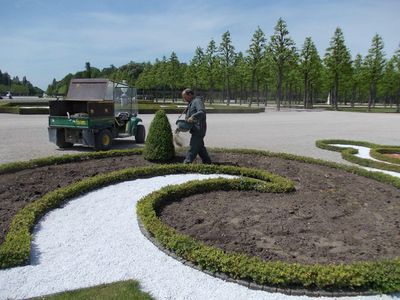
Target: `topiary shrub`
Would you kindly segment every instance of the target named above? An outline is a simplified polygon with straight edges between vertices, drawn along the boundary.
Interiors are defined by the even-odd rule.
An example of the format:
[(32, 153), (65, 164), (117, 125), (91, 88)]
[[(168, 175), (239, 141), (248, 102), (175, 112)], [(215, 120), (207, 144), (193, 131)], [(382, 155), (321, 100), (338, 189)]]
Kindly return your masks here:
[(155, 116), (150, 125), (149, 132), (146, 140), (143, 154), (145, 159), (152, 161), (165, 162), (170, 161), (174, 158), (175, 154), (175, 147), (174, 149), (172, 130), (168, 119), (165, 112), (162, 109), (156, 112)]

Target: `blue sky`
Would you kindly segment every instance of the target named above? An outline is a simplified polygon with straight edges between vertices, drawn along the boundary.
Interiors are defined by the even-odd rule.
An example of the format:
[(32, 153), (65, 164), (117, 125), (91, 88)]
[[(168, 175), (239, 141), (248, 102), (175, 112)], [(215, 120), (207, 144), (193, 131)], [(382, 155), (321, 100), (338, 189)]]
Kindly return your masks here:
[(165, 55), (169, 57), (172, 51), (176, 52), (180, 60), (186, 62), (190, 60), (197, 46), (205, 48), (213, 37), (218, 44), (223, 33), (229, 29), (236, 51), (247, 51), (254, 32), (259, 25), (269, 39), (279, 16), (287, 22), (290, 36), (295, 40), (297, 47), (301, 48), (305, 38), (311, 36), (322, 57), (337, 26), (341, 27), (344, 33), (346, 44), (349, 48), (353, 57), (358, 53), (365, 55), (369, 49), (373, 35), (377, 33), (383, 37), (387, 57), (392, 56), (400, 43), (400, 0), (329, 0), (289, 0), (271, 1), (267, 0), (205, 1), (191, 0), (192, 1), (123, 0), (0, 0), (1, 35), (0, 54), (0, 70), (21, 78), (25, 76), (35, 85), (45, 90), (54, 77), (59, 80), (67, 74), (82, 70), (86, 61), (101, 69), (110, 65), (120, 66), (131, 61), (152, 61)]

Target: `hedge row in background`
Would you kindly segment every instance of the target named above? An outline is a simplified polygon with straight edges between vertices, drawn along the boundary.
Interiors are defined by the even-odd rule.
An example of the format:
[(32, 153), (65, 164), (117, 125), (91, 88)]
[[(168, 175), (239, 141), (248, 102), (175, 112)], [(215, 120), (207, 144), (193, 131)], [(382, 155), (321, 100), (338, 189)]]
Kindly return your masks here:
[[(49, 114), (48, 102), (30, 102), (24, 103), (20, 102), (16, 102), (10, 103), (6, 102), (0, 105), (0, 113), (27, 114)], [(155, 103), (147, 104), (149, 103), (139, 103), (139, 114), (154, 114), (157, 110), (163, 109), (166, 113), (171, 114), (180, 114), (184, 110), (183, 106), (182, 108), (177, 107), (168, 103), (164, 104), (160, 103), (159, 104)], [(206, 107), (206, 113), (256, 113), (265, 112), (265, 107), (253, 107), (231, 106), (229, 107), (220, 105), (220, 106)]]
[(137, 205), (138, 216), (147, 231), (164, 247), (186, 260), (190, 261), (204, 269), (213, 272), (224, 273), (233, 278), (238, 279), (249, 280), (261, 285), (270, 285), (285, 288), (305, 288), (359, 290), (369, 290), (383, 292), (394, 292), (400, 290), (400, 258), (377, 262), (362, 262), (349, 264), (309, 265), (296, 263), (274, 262), (265, 261), (259, 258), (240, 253), (230, 252), (199, 242), (187, 235), (179, 233), (174, 229), (163, 223), (158, 217), (158, 210), (166, 203), (195, 194), (218, 190), (256, 190), (262, 192), (287, 192), (284, 188), (279, 189), (260, 185), (252, 180), (240, 180), (213, 179), (189, 182), (182, 185), (168, 186), (150, 194), (142, 199)]
[(66, 200), (88, 192), (97, 188), (124, 181), (136, 179), (140, 177), (157, 176), (173, 174), (193, 172), (207, 174), (219, 173), (250, 177), (255, 179), (265, 181), (264, 185), (271, 186), (278, 189), (284, 189), (288, 191), (294, 190), (294, 186), (292, 182), (279, 176), (261, 170), (228, 166), (206, 165), (193, 164), (189, 165), (185, 164), (172, 164), (168, 165), (156, 165), (148, 167), (130, 168), (119, 171), (99, 175), (92, 177), (53, 191), (48, 193), (36, 201), (26, 206), (17, 213), (12, 221), (4, 242), (0, 247), (0, 268), (7, 268), (25, 264), (29, 262), (29, 258), (32, 229), (36, 223), (44, 214), (50, 210), (58, 207)]
[[(221, 113), (258, 113), (265, 112), (265, 108), (264, 107), (254, 108), (242, 107), (224, 108), (226, 107), (208, 108), (206, 107), (206, 114)], [(183, 108), (162, 107), (162, 108), (166, 113), (171, 114), (178, 114), (182, 113), (182, 112), (184, 108)], [(154, 114), (158, 109), (159, 111), (160, 107), (155, 107), (153, 108), (139, 108), (139, 114)]]
[(49, 114), (48, 102), (46, 102), (42, 101), (42, 102), (5, 102), (0, 104), (0, 113), (26, 114)]
[[(400, 172), (400, 165), (395, 165), (377, 161), (365, 158), (361, 158), (354, 155), (358, 153), (358, 150), (351, 148), (346, 148), (334, 146), (331, 144), (353, 145), (367, 147), (372, 149), (374, 151), (371, 151), (373, 158), (373, 155), (377, 156), (378, 151), (377, 153), (376, 149), (396, 149), (396, 146), (388, 146), (375, 144), (363, 141), (358, 141), (335, 139), (330, 140), (316, 140), (316, 146), (322, 149), (334, 151), (341, 152), (342, 158), (348, 161), (362, 166), (396, 172)], [(378, 154), (378, 156), (384, 156), (379, 154)], [(379, 151), (382, 153), (382, 150)]]

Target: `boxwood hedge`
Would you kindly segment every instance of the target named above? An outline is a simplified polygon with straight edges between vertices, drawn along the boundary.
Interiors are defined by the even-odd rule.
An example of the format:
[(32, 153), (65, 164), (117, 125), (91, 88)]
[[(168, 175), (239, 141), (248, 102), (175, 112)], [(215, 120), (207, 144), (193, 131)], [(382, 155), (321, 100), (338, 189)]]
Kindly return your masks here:
[(164, 110), (159, 110), (155, 115), (150, 125), (149, 132), (147, 136), (143, 153), (144, 154), (144, 158), (150, 161), (163, 162), (167, 162), (172, 160), (175, 156), (175, 150), (171, 126)]
[(90, 152), (83, 154), (66, 154), (62, 156), (52, 156), (36, 159), (25, 161), (20, 161), (3, 164), (0, 165), (0, 174), (10, 173), (26, 169), (31, 169), (44, 166), (55, 165), (88, 160), (93, 159), (99, 159), (108, 157), (112, 157), (132, 155), (139, 155), (143, 153), (143, 148), (134, 148), (136, 149), (122, 150), (116, 150), (104, 151)]
[[(309, 265), (278, 262), (267, 262), (255, 257), (249, 257), (243, 254), (226, 252), (220, 249), (207, 246), (189, 237), (177, 233), (172, 229), (152, 218), (156, 218), (157, 205), (175, 193), (181, 193), (181, 185), (164, 189), (147, 196), (139, 211), (141, 220), (154, 228), (147, 228), (166, 247), (185, 258), (212, 272), (219, 271), (225, 273), (234, 278), (250, 280), (260, 284), (268, 284), (280, 287), (297, 287), (333, 289), (360, 289), (391, 293), (400, 291), (400, 258), (375, 262), (358, 262), (351, 264)], [(188, 172), (211, 173), (222, 173), (248, 177), (232, 180), (220, 179), (203, 182), (185, 183), (183, 193), (191, 192), (195, 193), (216, 189), (254, 189), (275, 192), (292, 191), (294, 187), (291, 181), (261, 170), (213, 165), (156, 165), (149, 167), (131, 168), (89, 178), (49, 193), (37, 201), (29, 205), (16, 214), (5, 241), (0, 247), (0, 268), (6, 268), (28, 263), (32, 227), (48, 211), (58, 206), (66, 200), (99, 187), (144, 176), (153, 176)], [(275, 157), (336, 168), (391, 184), (400, 189), (400, 179), (382, 173), (370, 172), (360, 168), (322, 160), (282, 153), (245, 149), (211, 149), (215, 152), (225, 152)], [(98, 153), (92, 155), (75, 155), (68, 159), (75, 161), (86, 159), (94, 159), (106, 154)], [(66, 162), (63, 157), (55, 157), (38, 161), (40, 165), (60, 163)], [(129, 155), (129, 151), (113, 151), (111, 155)], [(349, 143), (349, 141), (337, 140), (328, 140), (334, 143)], [(329, 142), (321, 143), (322, 147), (332, 148)], [(374, 144), (364, 143), (361, 145), (370, 146)], [(28, 163), (26, 167), (35, 167)]]
[(156, 165), (148, 167), (130, 168), (105, 174), (98, 175), (75, 183), (48, 193), (38, 200), (26, 206), (18, 212), (12, 221), (4, 242), (0, 247), (0, 268), (6, 268), (25, 264), (29, 262), (29, 258), (32, 229), (36, 223), (44, 214), (50, 210), (60, 206), (66, 200), (72, 198), (100, 187), (123, 181), (136, 179), (140, 177), (157, 176), (171, 174), (194, 172), (207, 174), (214, 173), (219, 173), (250, 177), (259, 180), (255, 183), (259, 185), (261, 180), (266, 182), (260, 188), (266, 186), (270, 189), (285, 190), (290, 191), (294, 189), (293, 183), (289, 180), (262, 170), (236, 167), (231, 166), (201, 165), (172, 164), (168, 165)]
[(400, 159), (395, 157), (391, 157), (384, 154), (400, 154), (400, 147), (387, 147), (385, 148), (372, 148), (370, 152), (370, 155), (374, 158), (379, 160), (388, 162), (394, 164), (400, 164)]
[[(334, 151), (341, 152), (342, 158), (348, 161), (362, 166), (385, 170), (397, 172), (400, 172), (400, 165), (389, 164), (384, 162), (381, 162), (365, 158), (361, 158), (354, 155), (358, 153), (358, 150), (351, 148), (346, 148), (334, 146), (332, 144), (354, 145), (367, 147), (371, 149), (370, 153), (372, 157), (379, 159), (386, 156), (382, 155), (384, 151), (389, 151), (385, 149), (400, 149), (394, 146), (388, 146), (380, 145), (362, 141), (343, 140), (337, 139), (330, 140), (316, 140), (316, 146), (323, 149)], [(383, 160), (390, 161), (390, 158), (387, 157)], [(393, 161), (398, 161), (397, 159), (393, 159)], [(377, 149), (381, 149), (378, 152)]]
[[(165, 203), (194, 194), (217, 190), (255, 190), (263, 192), (272, 192), (269, 187), (260, 185), (253, 180), (243, 179), (239, 180), (211, 179), (212, 180), (196, 181), (190, 182), (180, 185), (166, 187), (148, 195), (138, 202), (137, 210), (140, 220), (145, 228), (161, 245), (184, 259), (197, 265), (201, 268), (212, 272), (224, 273), (233, 278), (238, 279), (249, 280), (258, 284), (288, 288), (314, 288), (329, 290), (335, 290), (340, 289), (362, 291), (369, 290), (383, 292), (394, 292), (400, 290), (400, 258), (375, 262), (357, 262), (350, 264), (329, 264), (325, 265), (319, 264), (309, 265), (297, 263), (287, 263), (279, 261), (273, 262), (265, 261), (259, 258), (240, 253), (230, 252), (202, 243), (187, 235), (179, 233), (174, 229), (162, 222), (158, 217), (158, 209)], [(273, 192), (285, 192), (285, 189), (275, 190)]]

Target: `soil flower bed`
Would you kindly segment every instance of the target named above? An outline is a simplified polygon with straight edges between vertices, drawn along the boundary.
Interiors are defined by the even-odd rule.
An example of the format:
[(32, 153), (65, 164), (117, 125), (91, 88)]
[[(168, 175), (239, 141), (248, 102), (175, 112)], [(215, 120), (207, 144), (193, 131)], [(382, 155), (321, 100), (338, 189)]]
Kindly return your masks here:
[[(267, 262), (283, 262), (289, 264), (321, 265), (322, 266), (391, 261), (387, 270), (394, 278), (399, 277), (400, 238), (398, 234), (400, 227), (400, 194), (398, 181), (384, 175), (371, 175), (365, 171), (349, 167), (341, 167), (335, 164), (285, 155), (277, 155), (253, 151), (212, 151), (212, 160), (218, 164), (228, 164), (243, 167), (260, 169), (289, 179), (294, 183), (295, 191), (288, 193), (265, 193), (253, 190), (245, 191), (213, 191), (185, 196), (179, 201), (174, 201), (158, 209), (160, 219), (179, 233), (189, 236), (209, 246), (218, 248), (228, 253), (233, 252), (245, 254)], [(3, 174), (0, 179), (1, 222), (0, 243), (4, 242), (10, 223), (17, 212), (27, 204), (35, 201), (48, 192), (87, 178), (128, 167), (148, 166), (152, 164), (143, 159), (141, 155), (126, 155), (126, 156), (102, 158), (57, 165), (50, 165)], [(369, 286), (366, 279), (361, 286), (365, 288), (387, 291), (399, 290), (400, 283), (395, 281), (379, 287)], [(183, 156), (178, 156), (176, 162), (183, 160)], [(376, 179), (364, 177), (360, 175), (367, 175)], [(356, 281), (353, 286), (358, 286)]]

